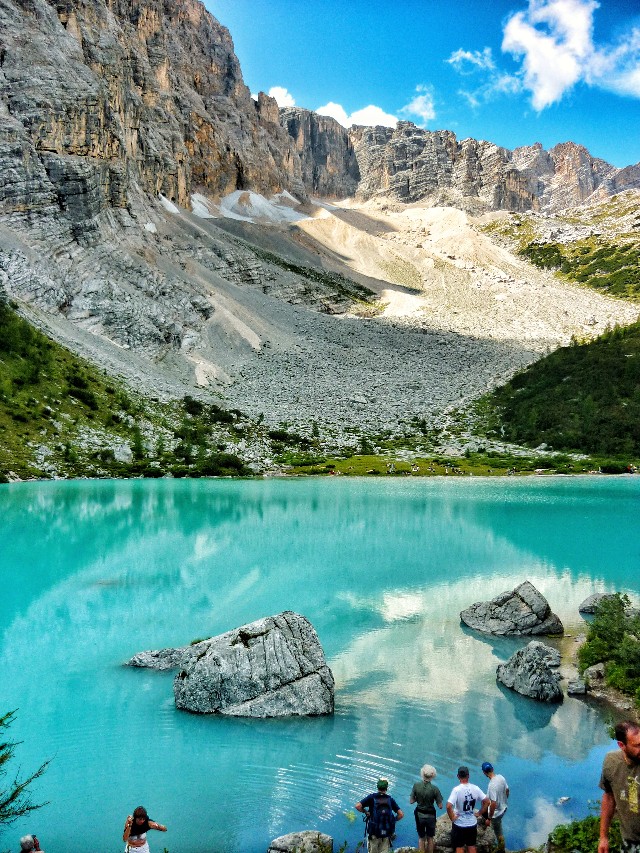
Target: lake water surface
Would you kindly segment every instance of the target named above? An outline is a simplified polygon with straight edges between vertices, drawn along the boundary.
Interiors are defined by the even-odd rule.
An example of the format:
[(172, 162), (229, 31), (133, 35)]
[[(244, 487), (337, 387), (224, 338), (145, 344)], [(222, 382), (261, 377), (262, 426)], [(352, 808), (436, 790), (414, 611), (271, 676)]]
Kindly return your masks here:
[[(554, 824), (588, 814), (589, 800), (598, 798), (599, 763), (610, 747), (604, 714), (576, 698), (550, 708), (497, 687), (494, 669), (526, 641), (483, 637), (461, 627), (459, 610), (529, 579), (541, 590), (573, 636), (584, 627), (576, 607), (591, 592), (620, 590), (640, 595), (640, 477), (511, 480), (330, 479), (290, 481), (149, 480), (20, 484), (0, 487), (0, 711), (20, 708), (11, 736), (22, 741), (15, 763), (30, 771), (47, 757), (53, 759), (45, 776), (34, 785), (35, 797), (51, 804), (4, 831), (0, 848), (15, 850), (21, 834), (36, 830), (47, 853), (120, 852), (123, 819), (140, 803), (170, 831), (149, 836), (153, 853), (265, 852), (271, 838), (297, 829), (318, 828), (355, 847), (364, 827), (348, 813), (383, 774), (408, 817), (399, 825), (397, 846), (416, 842), (408, 796), (422, 763), (433, 763), (446, 800), (460, 763), (471, 766), (472, 780), (483, 786), (480, 762), (490, 759), (507, 778), (513, 791), (505, 826), (508, 848), (540, 843)], [(121, 663), (139, 650), (181, 645), (287, 609), (305, 614), (315, 626), (336, 679), (336, 714), (331, 718), (260, 721), (193, 716), (174, 709), (171, 675), (124, 668)]]

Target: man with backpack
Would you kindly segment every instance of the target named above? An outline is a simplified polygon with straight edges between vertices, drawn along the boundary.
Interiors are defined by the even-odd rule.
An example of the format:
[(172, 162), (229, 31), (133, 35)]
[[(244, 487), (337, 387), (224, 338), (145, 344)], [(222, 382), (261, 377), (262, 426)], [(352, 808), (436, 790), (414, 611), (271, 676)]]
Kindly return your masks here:
[(367, 796), (355, 805), (356, 810), (364, 813), (366, 817), (366, 827), (365, 831), (368, 838), (368, 853), (385, 853), (391, 849), (393, 840), (395, 836), (395, 824), (405, 816), (394, 799), (387, 794), (388, 784), (388, 779), (381, 778), (377, 784), (377, 792)]

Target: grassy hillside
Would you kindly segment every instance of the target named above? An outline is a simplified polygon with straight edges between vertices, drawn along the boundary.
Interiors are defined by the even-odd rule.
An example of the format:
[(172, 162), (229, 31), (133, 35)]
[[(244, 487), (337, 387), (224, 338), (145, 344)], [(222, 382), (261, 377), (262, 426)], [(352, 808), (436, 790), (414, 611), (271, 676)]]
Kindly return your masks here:
[(544, 443), (555, 450), (575, 451), (602, 456), (630, 457), (637, 460), (640, 456), (640, 322), (626, 328), (616, 328), (592, 342), (561, 348), (514, 377), (510, 382), (488, 397), (495, 419), (489, 434), (499, 435), (506, 440), (534, 447)]
[(558, 278), (584, 285), (610, 295), (635, 300), (640, 300), (640, 191), (628, 191), (610, 199), (584, 207), (579, 207), (550, 216), (541, 216), (537, 214), (512, 214), (498, 219), (485, 226), (484, 230), (504, 241), (511, 248), (537, 266), (554, 271)]

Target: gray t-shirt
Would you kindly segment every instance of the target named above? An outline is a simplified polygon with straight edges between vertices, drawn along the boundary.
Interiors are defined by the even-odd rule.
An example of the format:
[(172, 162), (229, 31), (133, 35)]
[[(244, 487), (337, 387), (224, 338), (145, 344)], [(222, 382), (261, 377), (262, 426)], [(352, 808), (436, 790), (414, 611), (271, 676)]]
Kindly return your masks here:
[(623, 752), (619, 750), (607, 753), (604, 760), (600, 782), (600, 787), (606, 792), (613, 795), (616, 807), (616, 812), (620, 821), (622, 839), (636, 844), (640, 843), (640, 764), (627, 765)]
[(497, 818), (501, 817), (507, 809), (507, 793), (508, 787), (505, 777), (499, 774), (494, 774), (494, 776), (490, 779), (487, 794), (490, 800), (496, 802), (496, 808), (493, 816)]

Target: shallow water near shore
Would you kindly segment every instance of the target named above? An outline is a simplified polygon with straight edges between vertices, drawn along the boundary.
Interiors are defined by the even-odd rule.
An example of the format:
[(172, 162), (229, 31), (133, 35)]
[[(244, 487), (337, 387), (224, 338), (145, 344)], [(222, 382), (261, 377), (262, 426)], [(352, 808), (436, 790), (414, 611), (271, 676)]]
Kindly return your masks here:
[[(150, 834), (151, 851), (264, 853), (271, 838), (302, 828), (320, 829), (353, 849), (362, 836), (363, 823), (346, 812), (385, 775), (407, 818), (399, 824), (397, 846), (416, 842), (408, 796), (421, 764), (434, 763), (445, 799), (453, 785), (458, 764), (469, 764), (474, 782), (484, 786), (480, 763), (491, 759), (513, 790), (504, 827), (509, 849), (540, 843), (555, 824), (588, 814), (589, 800), (598, 798), (599, 763), (609, 747), (605, 714), (597, 707), (569, 697), (560, 707), (543, 706), (496, 686), (495, 668), (526, 641), (483, 637), (460, 626), (459, 610), (529, 579), (546, 596), (572, 636), (585, 629), (576, 607), (591, 592), (620, 590), (640, 596), (640, 478), (453, 480), (93, 481), (20, 484), (0, 487), (2, 534), (0, 633), (0, 712), (19, 707), (11, 738), (22, 741), (15, 761), (26, 773), (46, 758), (54, 759), (44, 777), (33, 786), (35, 798), (51, 804), (3, 832), (0, 848), (16, 850), (19, 836), (36, 830), (47, 853), (119, 850), (124, 818), (141, 802), (170, 832)], [(333, 718), (258, 721), (194, 716), (174, 709), (171, 675), (125, 668), (121, 664), (138, 650), (183, 645), (287, 608), (305, 614), (315, 626), (336, 679), (336, 712)]]

